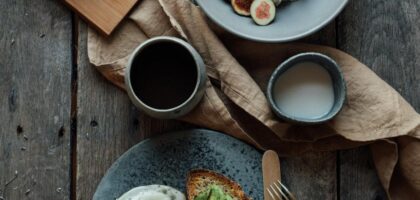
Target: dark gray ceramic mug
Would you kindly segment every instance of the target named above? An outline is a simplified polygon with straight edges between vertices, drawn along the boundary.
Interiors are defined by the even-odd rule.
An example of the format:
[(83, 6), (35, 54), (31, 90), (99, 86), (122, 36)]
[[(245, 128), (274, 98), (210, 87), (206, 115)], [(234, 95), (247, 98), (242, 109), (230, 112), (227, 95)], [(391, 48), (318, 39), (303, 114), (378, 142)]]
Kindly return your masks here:
[[(273, 112), (280, 118), (289, 122), (305, 125), (318, 124), (325, 122), (332, 119), (334, 117), (340, 112), (344, 104), (346, 97), (346, 84), (342, 73), (338, 64), (331, 58), (325, 55), (319, 53), (311, 52), (307, 52), (296, 55), (288, 59), (278, 66), (272, 74), (268, 84), (267, 91), (267, 96), (268, 100)], [(333, 105), (331, 109), (328, 113), (321, 117), (315, 119), (309, 118), (301, 118), (294, 116), (282, 111), (277, 105), (274, 99), (274, 90), (275, 84), (279, 77), (289, 69), (293, 67), (297, 64), (304, 62), (311, 62), (316, 63), (323, 67), (329, 74), (332, 80), (334, 95), (334, 101)]]
[[(126, 89), (129, 96), (134, 105), (147, 114), (153, 117), (163, 119), (172, 119), (180, 117), (188, 113), (199, 103), (203, 96), (205, 91), (206, 73), (205, 65), (199, 53), (188, 43), (178, 38), (162, 36), (150, 39), (143, 43), (138, 47), (135, 50), (130, 58), (126, 69), (125, 80)], [(188, 52), (191, 60), (192, 70), (194, 71), (186, 71), (189, 73), (194, 73), (195, 81), (194, 79), (193, 85), (185, 85), (185, 88), (191, 88), (188, 98), (173, 107), (164, 107), (166, 108), (152, 106), (153, 102), (147, 103), (147, 96), (141, 96), (137, 90), (138, 86), (132, 84), (145, 84), (135, 79), (142, 74), (138, 74), (138, 68), (145, 67), (151, 67), (149, 66), (139, 66), (136, 60), (140, 59), (143, 56), (159, 56), (159, 59), (165, 59), (169, 56), (178, 52), (166, 52), (159, 55), (152, 55), (142, 52), (147, 52), (149, 49), (159, 47), (159, 45), (168, 45), (177, 46), (178, 50)], [(149, 80), (153, 80), (161, 78), (162, 74), (156, 69), (156, 73), (144, 78)], [(170, 99), (172, 98), (176, 99), (176, 96), (168, 97), (168, 95), (162, 95), (163, 91), (159, 91), (158, 86), (154, 92), (158, 95), (161, 94), (163, 98)], [(153, 84), (150, 84), (142, 88), (153, 90), (155, 89)], [(155, 68), (159, 68), (159, 66), (153, 66)], [(172, 83), (168, 83), (169, 87)]]

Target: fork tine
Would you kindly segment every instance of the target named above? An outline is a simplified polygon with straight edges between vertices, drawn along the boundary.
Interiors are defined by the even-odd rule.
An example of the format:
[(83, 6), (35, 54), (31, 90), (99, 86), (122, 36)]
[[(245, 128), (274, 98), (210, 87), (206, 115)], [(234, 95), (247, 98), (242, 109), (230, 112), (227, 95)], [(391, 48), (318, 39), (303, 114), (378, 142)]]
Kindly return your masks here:
[(295, 196), (289, 190), (284, 184), (282, 184), (280, 180), (278, 180), (269, 185), (266, 189), (268, 193), (271, 197), (274, 200), (278, 199), (282, 200), (296, 200)]
[(286, 200), (289, 200), (288, 196), (284, 194), (280, 187), (281, 186), (279, 186), (274, 182), (273, 184), (280, 193), (282, 197)]
[(296, 200), (295, 195), (294, 197), (293, 193), (290, 192), (287, 187), (286, 187), (282, 184), (280, 180), (277, 180), (277, 181), (280, 185), (282, 189), (286, 192), (288, 197), (290, 197), (291, 200)]
[(275, 197), (271, 191), (270, 188), (266, 188), (269, 194), (273, 200), (275, 200)]
[(273, 186), (274, 185), (270, 185), (270, 189), (271, 188), (273, 193), (280, 199), (282, 199), (281, 195), (279, 194)]

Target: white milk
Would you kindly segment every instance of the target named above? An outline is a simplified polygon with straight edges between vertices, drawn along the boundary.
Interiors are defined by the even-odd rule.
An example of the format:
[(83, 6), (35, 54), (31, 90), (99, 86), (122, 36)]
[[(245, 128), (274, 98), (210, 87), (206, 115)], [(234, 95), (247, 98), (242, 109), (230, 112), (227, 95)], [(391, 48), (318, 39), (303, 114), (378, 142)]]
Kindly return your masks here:
[(295, 65), (279, 76), (273, 88), (273, 94), (275, 102), (282, 112), (295, 117), (309, 119), (316, 119), (321, 117), (328, 113), (332, 109), (334, 102), (334, 93), (332, 80), (327, 70), (318, 64), (310, 62), (303, 62)]

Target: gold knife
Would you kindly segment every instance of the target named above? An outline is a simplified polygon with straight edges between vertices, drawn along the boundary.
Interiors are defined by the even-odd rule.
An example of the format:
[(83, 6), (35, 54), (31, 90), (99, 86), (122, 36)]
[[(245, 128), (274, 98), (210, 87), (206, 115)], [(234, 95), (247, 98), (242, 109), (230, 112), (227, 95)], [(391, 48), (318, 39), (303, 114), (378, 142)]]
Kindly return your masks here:
[(271, 184), (281, 180), (280, 161), (278, 155), (275, 151), (269, 150), (264, 153), (262, 161), (263, 180), (264, 184), (264, 200), (276, 200), (278, 199), (273, 199), (268, 192), (267, 188), (269, 188)]

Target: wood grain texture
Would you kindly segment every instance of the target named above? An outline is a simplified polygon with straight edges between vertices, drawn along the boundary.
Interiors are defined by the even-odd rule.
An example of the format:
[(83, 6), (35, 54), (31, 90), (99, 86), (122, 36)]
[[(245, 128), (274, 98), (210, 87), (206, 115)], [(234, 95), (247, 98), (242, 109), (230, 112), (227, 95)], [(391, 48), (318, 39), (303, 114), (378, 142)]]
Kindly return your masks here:
[(363, 147), (361, 148), (343, 151), (340, 151), (339, 159), (340, 179), (339, 188), (341, 200), (379, 200), (386, 199), (386, 195), (381, 185), (377, 176), (375, 168), (371, 155), (370, 151), (368, 147)]
[(165, 121), (153, 119), (142, 114), (133, 106), (125, 92), (119, 89), (107, 80), (92, 66), (88, 62), (86, 46), (87, 46), (87, 25), (80, 21), (79, 25), (77, 66), (78, 70), (77, 108), (77, 140), (76, 144), (77, 154), (76, 167), (75, 171), (76, 177), (76, 199), (91, 199), (95, 191), (97, 185), (106, 171), (117, 158), (132, 146), (136, 144), (143, 139), (162, 132), (189, 128), (190, 126), (180, 122), (168, 120)]
[(382, 78), (392, 86), (420, 113), (420, 34), (420, 1), (415, 0), (395, 1), (388, 1), (376, 0), (368, 1), (356, 0), (350, 2), (348, 6), (344, 11), (339, 20), (339, 48), (349, 53), (370, 67)]
[(67, 4), (71, 8), (80, 15), (87, 20), (100, 31), (109, 36), (112, 32), (133, 7), (137, 2), (139, 0), (99, 0), (64, 0)]
[(326, 200), (336, 199), (337, 193), (337, 189), (336, 184), (337, 180), (336, 171), (336, 153), (332, 152), (323, 152), (319, 153), (308, 153), (299, 157), (291, 158), (281, 159), (282, 167), (282, 181), (295, 195), (299, 199)]
[[(397, 1), (387, 1), (375, 0), (369, 1), (355, 0), (350, 2), (339, 19), (338, 36), (339, 34), (338, 43), (339, 48), (349, 53), (373, 69), (376, 73), (404, 96), (414, 107), (418, 111), (420, 111), (420, 46), (419, 48), (420, 40), (420, 2), (415, 0)], [(356, 150), (344, 151), (340, 154), (340, 187), (341, 199), (345, 200), (360, 199), (386, 199), (384, 192), (380, 185), (373, 165), (371, 160), (371, 156), (368, 148), (361, 148)]]
[(71, 66), (71, 14), (60, 2), (52, 1), (27, 1), (1, 0), (0, 6), (0, 110), (0, 199), (12, 200), (37, 199), (69, 199), (70, 189), (70, 142)]

